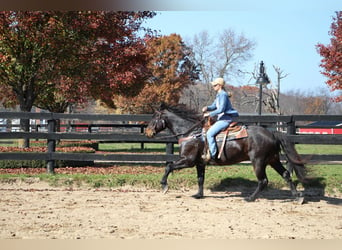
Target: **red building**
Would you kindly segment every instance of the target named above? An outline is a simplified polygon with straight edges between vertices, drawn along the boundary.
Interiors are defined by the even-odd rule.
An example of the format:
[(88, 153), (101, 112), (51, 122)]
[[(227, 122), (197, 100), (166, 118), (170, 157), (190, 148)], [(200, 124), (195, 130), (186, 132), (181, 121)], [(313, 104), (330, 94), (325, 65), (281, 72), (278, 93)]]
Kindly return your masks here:
[(307, 125), (305, 128), (300, 128), (299, 131), (300, 134), (342, 134), (342, 121), (319, 121)]

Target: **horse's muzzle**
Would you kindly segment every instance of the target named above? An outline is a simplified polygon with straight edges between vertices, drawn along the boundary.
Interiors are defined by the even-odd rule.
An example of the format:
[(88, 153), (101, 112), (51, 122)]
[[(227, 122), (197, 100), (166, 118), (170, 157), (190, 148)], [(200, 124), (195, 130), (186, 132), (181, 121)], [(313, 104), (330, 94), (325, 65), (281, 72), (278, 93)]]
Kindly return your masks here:
[(146, 128), (145, 133), (146, 136), (150, 138), (153, 137), (154, 137), (155, 133), (155, 131), (154, 130), (150, 128)]

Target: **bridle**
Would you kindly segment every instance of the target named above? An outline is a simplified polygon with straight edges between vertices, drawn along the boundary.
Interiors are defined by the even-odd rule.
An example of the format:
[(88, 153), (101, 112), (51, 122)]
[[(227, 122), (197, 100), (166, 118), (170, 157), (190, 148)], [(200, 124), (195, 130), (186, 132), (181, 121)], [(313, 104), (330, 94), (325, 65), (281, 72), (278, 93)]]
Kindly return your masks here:
[(164, 114), (160, 111), (156, 111), (155, 113), (157, 114), (157, 118), (156, 123), (162, 122), (161, 123), (162, 125), (161, 130), (164, 130), (166, 127), (166, 122), (163, 118), (162, 120), (162, 114)]
[[(186, 131), (184, 133), (180, 133), (173, 135), (159, 137), (157, 137), (161, 139), (177, 137), (186, 135), (188, 134), (197, 127), (198, 127), (198, 125), (202, 124), (205, 119), (206, 118), (203, 118), (197, 122)], [(155, 111), (155, 112), (157, 115), (155, 123), (155, 126), (160, 122), (162, 123), (162, 129), (160, 131), (165, 129), (167, 127), (166, 125), (166, 121), (163, 119), (162, 118), (163, 113), (160, 111)], [(155, 131), (155, 127), (153, 128)]]
[[(155, 113), (152, 119), (152, 120), (147, 127), (145, 131), (146, 135), (149, 137), (153, 137), (154, 135), (160, 131), (164, 130), (166, 127), (166, 122), (163, 118), (162, 120), (162, 112), (158, 111), (155, 111)], [(158, 128), (158, 132), (157, 131)]]

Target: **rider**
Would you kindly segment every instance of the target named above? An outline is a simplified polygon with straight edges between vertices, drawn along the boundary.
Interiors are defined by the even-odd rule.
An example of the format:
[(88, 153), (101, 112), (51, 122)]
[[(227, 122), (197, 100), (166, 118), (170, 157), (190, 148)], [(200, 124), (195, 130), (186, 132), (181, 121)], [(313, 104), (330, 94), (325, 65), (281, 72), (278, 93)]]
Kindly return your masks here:
[[(214, 125), (209, 128), (206, 134), (209, 148), (210, 155), (205, 154), (204, 159), (207, 163), (211, 160), (217, 160), (217, 156), (218, 152), (216, 144), (215, 137), (220, 131), (228, 127), (232, 121), (232, 117), (236, 117), (239, 116), (238, 112), (233, 108), (229, 98), (229, 95), (224, 88), (225, 82), (223, 78), (216, 78), (211, 84), (217, 93), (216, 98), (210, 106), (206, 106), (202, 108), (202, 112), (204, 112), (204, 117), (209, 117), (207, 116), (213, 117), (217, 115), (217, 120)], [(210, 110), (212, 112), (206, 112)]]

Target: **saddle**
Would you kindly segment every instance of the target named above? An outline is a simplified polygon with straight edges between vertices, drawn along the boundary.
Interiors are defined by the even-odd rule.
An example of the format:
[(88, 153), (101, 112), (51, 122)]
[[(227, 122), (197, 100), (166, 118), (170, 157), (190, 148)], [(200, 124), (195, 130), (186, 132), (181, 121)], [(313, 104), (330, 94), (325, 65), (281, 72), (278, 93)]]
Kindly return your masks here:
[(223, 141), (230, 140), (234, 140), (242, 138), (248, 137), (248, 135), (247, 130), (245, 125), (239, 125), (239, 123), (237, 122), (232, 122), (228, 127), (220, 132), (216, 135), (216, 140), (217, 142), (223, 140)]
[[(218, 142), (222, 141), (222, 143), (218, 153), (218, 159), (220, 159), (224, 148), (227, 141), (235, 140), (248, 137), (247, 127), (244, 125), (239, 125), (239, 123), (237, 122), (232, 122), (228, 127), (217, 134), (215, 138), (216, 140), (216, 142)], [(210, 125), (212, 125), (211, 122)]]

